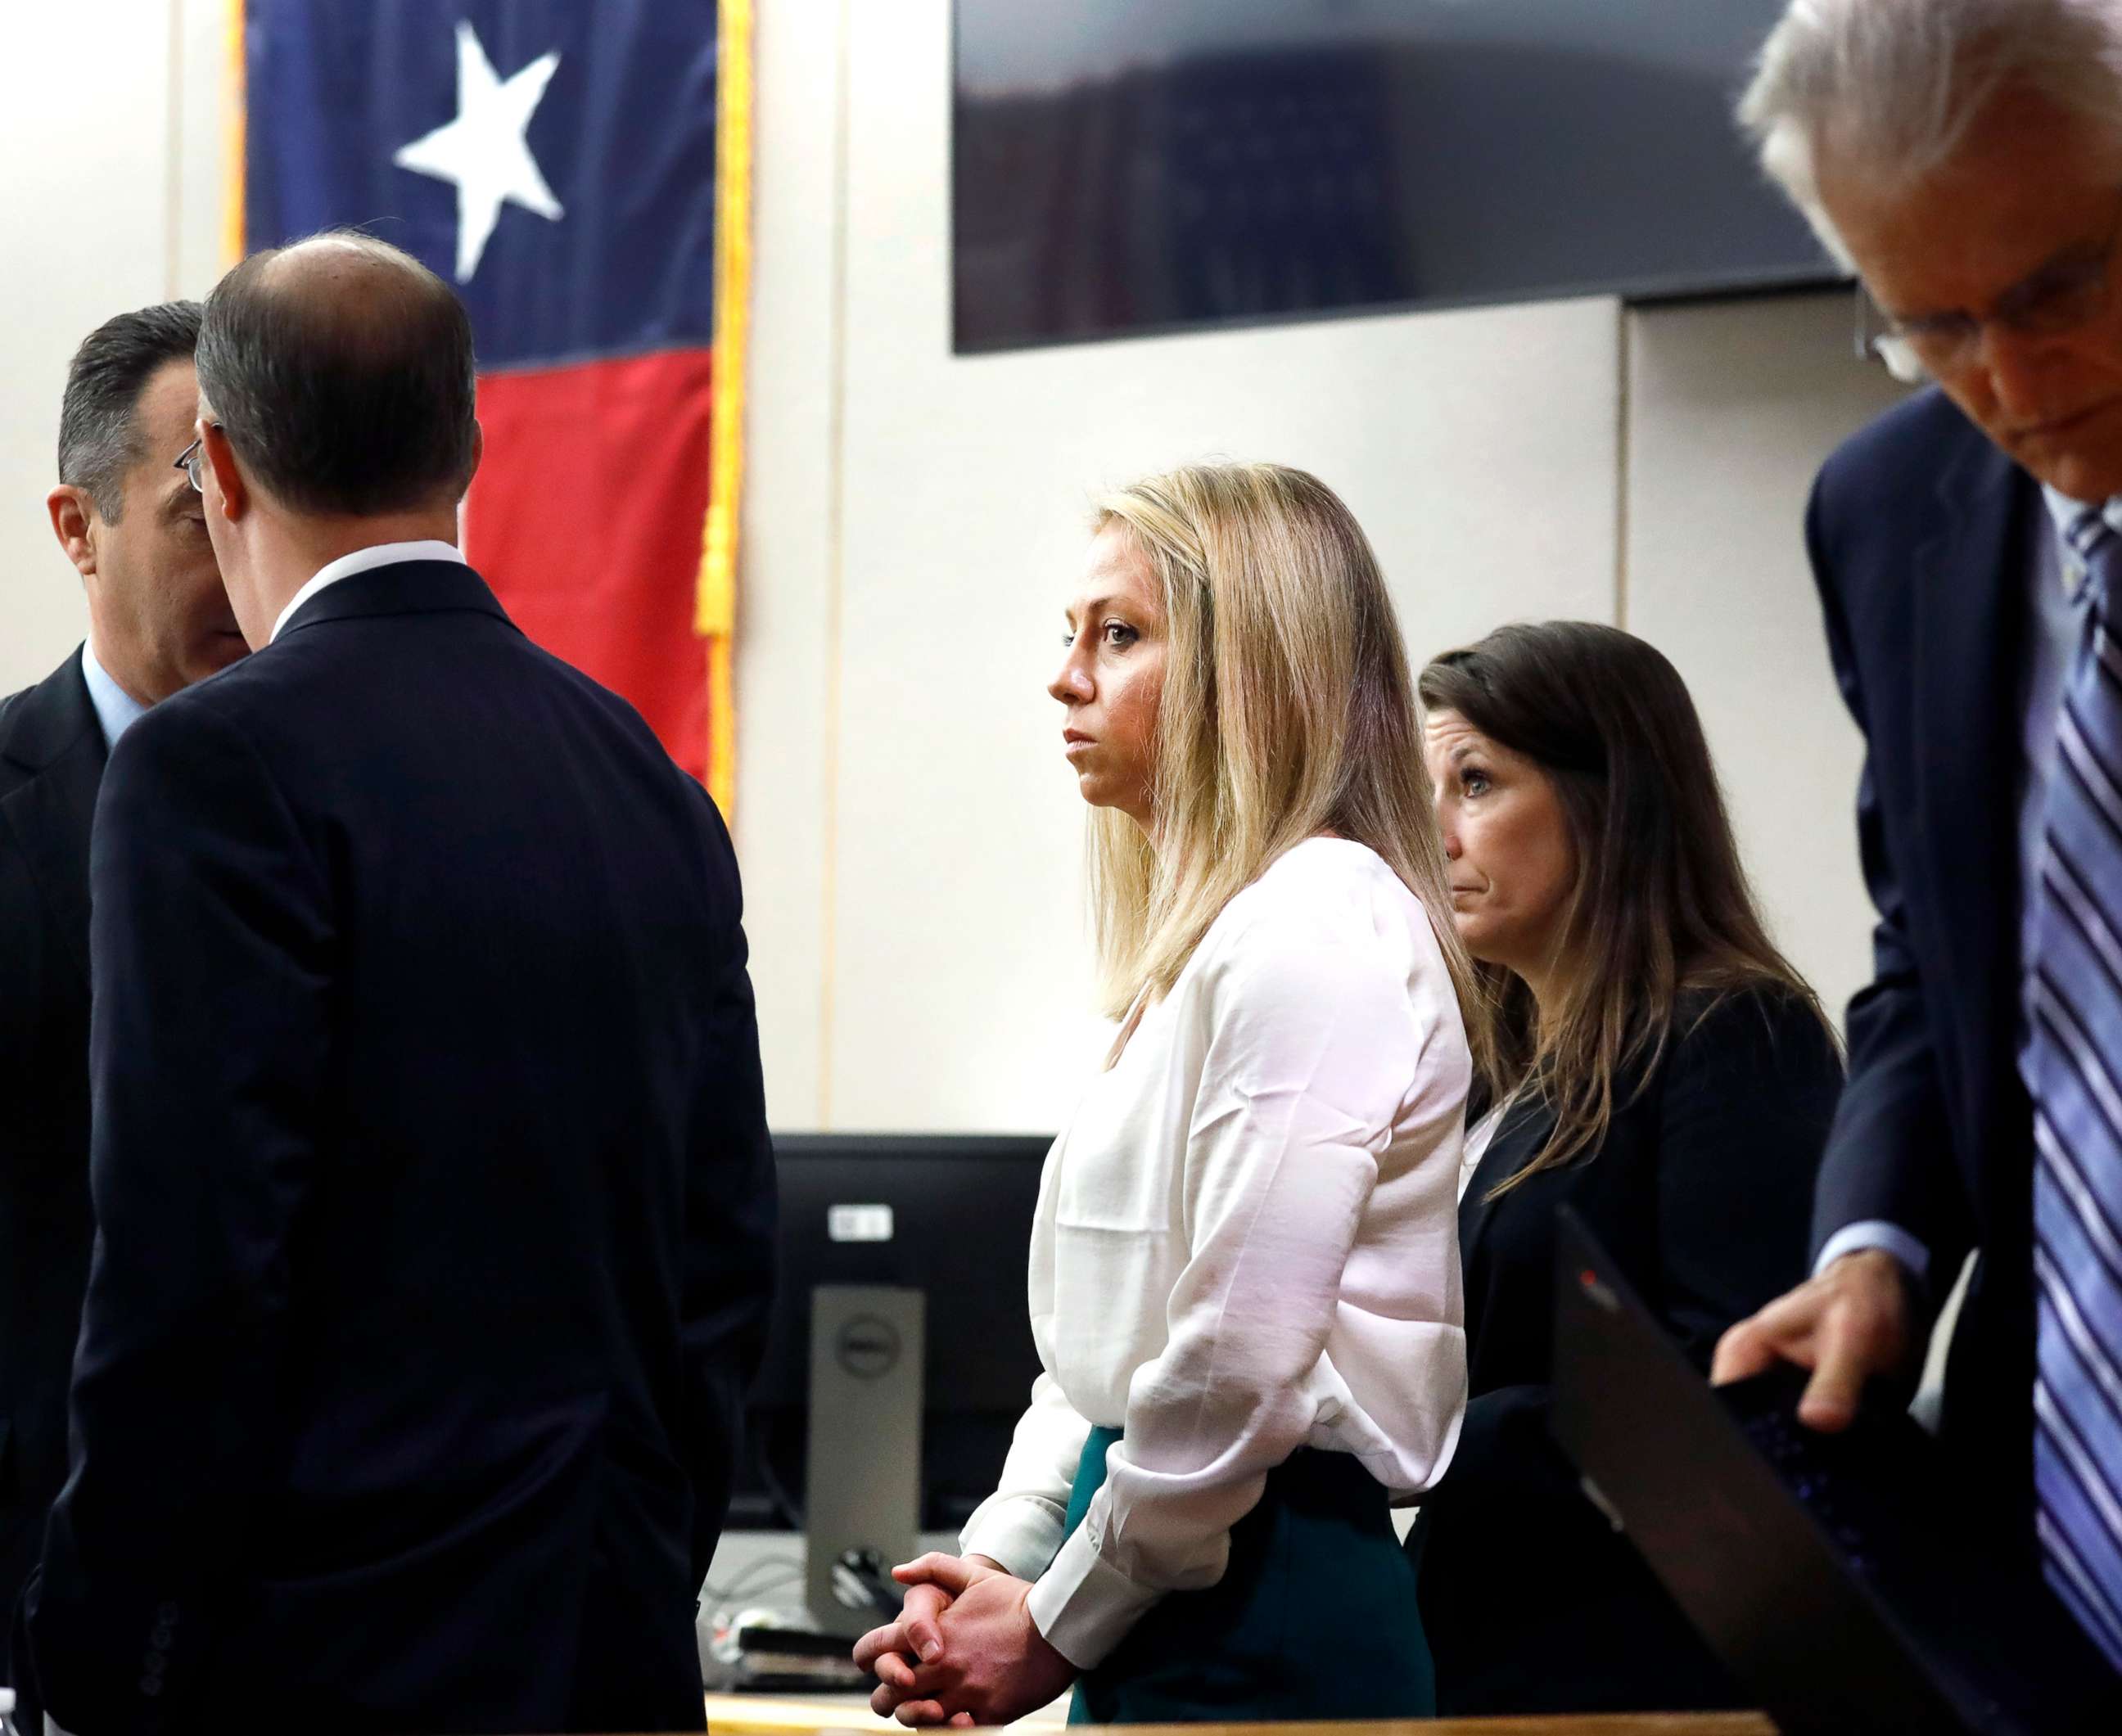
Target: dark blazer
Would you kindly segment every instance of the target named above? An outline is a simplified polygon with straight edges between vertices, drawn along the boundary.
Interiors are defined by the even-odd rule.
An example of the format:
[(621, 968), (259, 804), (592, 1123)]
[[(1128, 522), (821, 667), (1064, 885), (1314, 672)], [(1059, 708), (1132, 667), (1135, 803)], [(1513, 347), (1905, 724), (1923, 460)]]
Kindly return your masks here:
[(1948, 1361), (1941, 1435), (2023, 1552), (2032, 1552), (2031, 1109), (2017, 1074), (2022, 688), (2029, 628), (2025, 567), (2043, 506), (2036, 484), (1935, 390), (1900, 405), (1847, 441), (1820, 473), (1807, 516), (1807, 537), (1839, 684), (1867, 744), (1857, 810), (1864, 871), (1877, 911), (1874, 981), (1853, 1000), (1847, 1020), (1851, 1076), (1823, 1161), (1814, 1226), (1816, 1248), (1844, 1225), (1876, 1218), (1899, 1225), (1928, 1246), (1937, 1289), (1950, 1286), (1971, 1247), (1983, 1251)]
[(1814, 1175), (1842, 1076), (1833, 1041), (1812, 1010), (1787, 992), (1764, 987), (1708, 1003), (1699, 993), (1681, 996), (1671, 1042), (1655, 1071), (1620, 1081), (1610, 1131), (1596, 1151), (1537, 1175), (1493, 1201), (1492, 1190), (1531, 1161), (1554, 1126), (1551, 1111), (1524, 1096), (1507, 1113), (1461, 1202), (1470, 1397), (1460, 1443), (1443, 1482), (1425, 1500), (1409, 1541), (1443, 1715), (1698, 1709), (1744, 1704), (1746, 1696), (1704, 1645), (1635, 1552), (1581, 1493), (1577, 1475), (1550, 1436), (1554, 1214), (1566, 1202), (1580, 1214), (1704, 1372), (1721, 1332), (1802, 1276)]
[(1949, 1350), (1939, 1434), (1958, 1483), (1979, 1495), (1959, 1515), (1997, 1562), (1992, 1575), (2036, 1634), (2054, 1637), (2042, 1669), (2045, 1729), (2122, 1729), (2122, 1683), (2042, 1585), (2034, 1528), (2032, 1395), (2035, 1364), (2031, 1107), (2016, 1068), (2021, 999), (2019, 814), (2023, 690), (2030, 627), (2027, 563), (2045, 510), (2037, 485), (1935, 389), (1896, 408), (1844, 443), (1819, 474), (1807, 516), (1808, 541), (1838, 680), (1867, 746), (1857, 810), (1863, 866), (1875, 908), (1874, 980), (1852, 1001), (1847, 1018), (1850, 1076), (1823, 1159), (1814, 1222), (1816, 1248), (1845, 1225), (1881, 1219), (1914, 1234), (1930, 1252), (1929, 1301), (1939, 1302), (1971, 1250), (1979, 1256)]
[(701, 1728), (694, 1604), (724, 1514), (742, 1398), (764, 1337), (773, 1239), (773, 1187), (735, 861), (717, 812), (625, 703), (528, 642), (469, 568), (416, 562), (347, 577), (306, 603), (271, 646), (155, 708), (121, 740), (102, 789), (92, 847), (94, 1258), (72, 1392), (73, 1468), (24, 1607), (38, 1690), (57, 1721), (74, 1730), (560, 1731)]
[(41, 684), (0, 701), (0, 1682), (9, 1682), (7, 1615), (38, 1557), (46, 1514), (66, 1475), (66, 1397), (90, 1255), (88, 878), (90, 828), (106, 750), (76, 653)]

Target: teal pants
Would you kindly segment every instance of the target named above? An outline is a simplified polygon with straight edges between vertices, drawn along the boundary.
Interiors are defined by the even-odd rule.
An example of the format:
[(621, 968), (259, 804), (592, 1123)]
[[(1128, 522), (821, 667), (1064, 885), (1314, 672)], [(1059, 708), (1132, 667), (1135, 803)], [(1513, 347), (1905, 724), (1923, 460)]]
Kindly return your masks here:
[[(1105, 1660), (1078, 1678), (1069, 1721), (1082, 1724), (1414, 1719), (1435, 1715), (1434, 1673), (1417, 1605), (1415, 1569), (1395, 1539), (1384, 1490), (1352, 1455), (1304, 1448), (1269, 1475), (1261, 1501), (1233, 1528), (1227, 1570), (1214, 1587), (1169, 1594), (1152, 1608)], [(1120, 1431), (1093, 1429), (1080, 1461), (1066, 1522), (1073, 1533), (1106, 1477), (1106, 1455)]]

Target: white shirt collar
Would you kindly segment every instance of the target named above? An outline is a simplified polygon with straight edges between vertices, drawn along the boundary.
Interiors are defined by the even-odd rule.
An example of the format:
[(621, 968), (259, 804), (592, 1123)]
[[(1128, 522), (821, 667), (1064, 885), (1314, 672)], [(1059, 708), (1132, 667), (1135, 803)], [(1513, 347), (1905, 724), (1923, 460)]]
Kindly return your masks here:
[(81, 653), (82, 673), (108, 750), (114, 749), (124, 730), (148, 708), (128, 693), (105, 669), (94, 652), (92, 640), (83, 643)]
[(393, 563), (414, 561), (446, 561), (464, 565), (465, 557), (456, 547), (446, 542), (431, 539), (381, 544), (362, 548), (329, 562), (298, 590), (276, 618), (268, 643), (276, 640), (293, 615), (307, 602), (331, 585), (344, 578)]
[[(2042, 485), (2044, 500), (2054, 529), (2059, 554), (2059, 568), (2067, 595), (2075, 600), (2082, 586), (2086, 576), (2084, 565), (2068, 539), (2071, 529), (2092, 503), (2082, 502), (2064, 494), (2050, 484)], [(2100, 504), (2101, 515), (2110, 528), (2122, 534), (2122, 496), (2114, 496)]]

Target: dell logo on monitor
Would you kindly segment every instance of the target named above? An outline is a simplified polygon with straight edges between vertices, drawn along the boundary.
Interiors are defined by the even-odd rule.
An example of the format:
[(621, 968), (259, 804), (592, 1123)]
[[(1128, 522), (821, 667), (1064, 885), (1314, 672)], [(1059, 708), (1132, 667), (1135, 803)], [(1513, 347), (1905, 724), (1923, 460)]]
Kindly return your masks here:
[(895, 1367), (901, 1354), (901, 1341), (898, 1332), (888, 1321), (874, 1315), (862, 1315), (844, 1323), (837, 1336), (834, 1345), (836, 1358), (843, 1370), (853, 1377), (865, 1380), (879, 1379)]

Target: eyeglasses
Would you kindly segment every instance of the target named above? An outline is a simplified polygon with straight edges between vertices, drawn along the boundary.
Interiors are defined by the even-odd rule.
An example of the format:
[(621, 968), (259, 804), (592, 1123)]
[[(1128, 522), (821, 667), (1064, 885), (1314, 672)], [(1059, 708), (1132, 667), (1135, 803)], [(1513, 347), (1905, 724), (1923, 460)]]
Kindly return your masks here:
[(2099, 317), (2107, 308), (2112, 289), (2110, 268), (2116, 240), (2122, 234), (2122, 206), (2105, 238), (2095, 249), (2055, 260), (1995, 297), (1986, 315), (1955, 310), (1902, 320), (1882, 315), (1883, 329), (1869, 338), (1869, 346), (1897, 373), (1904, 372), (1905, 358), (1911, 357), (1934, 377), (1963, 369), (1976, 357), (1984, 327), (1993, 327), (2028, 338), (2054, 337), (2077, 329)]
[[(179, 455), (173, 466), (185, 472), (194, 491), (203, 495), (203, 478), (206, 460), (203, 446), (203, 432)], [(203, 430), (220, 428), (221, 425), (215, 422), (202, 422)]]
[(175, 460), (174, 467), (185, 472), (194, 492), (203, 494), (202, 471), (204, 458), (202, 436), (194, 439)]

